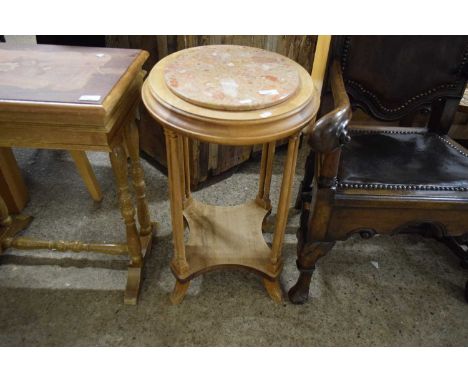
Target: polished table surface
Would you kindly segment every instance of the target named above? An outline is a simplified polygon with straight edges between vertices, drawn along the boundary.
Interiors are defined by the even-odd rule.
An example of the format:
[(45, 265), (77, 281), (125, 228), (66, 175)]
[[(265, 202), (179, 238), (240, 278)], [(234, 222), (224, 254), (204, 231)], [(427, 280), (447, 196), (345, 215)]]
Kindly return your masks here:
[(65, 103), (80, 103), (101, 105), (114, 86), (142, 51), (136, 50), (80, 47), (49, 45), (18, 45), (0, 44), (0, 101), (23, 101)]

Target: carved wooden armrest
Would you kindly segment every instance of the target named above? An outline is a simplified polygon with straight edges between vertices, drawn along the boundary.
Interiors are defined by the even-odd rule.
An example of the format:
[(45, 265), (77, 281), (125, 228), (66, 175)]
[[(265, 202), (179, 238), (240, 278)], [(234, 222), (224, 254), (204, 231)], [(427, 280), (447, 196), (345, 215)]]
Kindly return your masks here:
[(340, 66), (338, 61), (334, 61), (331, 68), (331, 84), (335, 109), (320, 118), (308, 134), (308, 140), (309, 144), (314, 151), (323, 153), (330, 152), (351, 140), (347, 128), (352, 116), (351, 106), (346, 92)]

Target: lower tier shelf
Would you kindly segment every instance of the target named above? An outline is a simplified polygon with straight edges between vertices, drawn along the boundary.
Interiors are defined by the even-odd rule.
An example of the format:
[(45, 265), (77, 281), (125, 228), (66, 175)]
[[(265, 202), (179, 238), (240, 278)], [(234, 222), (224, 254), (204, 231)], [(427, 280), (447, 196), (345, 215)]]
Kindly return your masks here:
[(188, 271), (180, 275), (174, 267), (171, 267), (175, 275), (179, 280), (188, 280), (202, 273), (217, 269), (228, 268), (246, 268), (272, 279), (276, 278), (281, 270), (281, 260), (276, 264), (272, 264), (272, 251), (265, 241), (262, 232), (262, 223), (269, 211), (252, 201), (236, 206), (217, 206), (204, 204), (194, 199), (190, 199), (185, 206), (184, 215), (190, 231), (189, 238), (185, 246), (185, 254), (189, 267)]

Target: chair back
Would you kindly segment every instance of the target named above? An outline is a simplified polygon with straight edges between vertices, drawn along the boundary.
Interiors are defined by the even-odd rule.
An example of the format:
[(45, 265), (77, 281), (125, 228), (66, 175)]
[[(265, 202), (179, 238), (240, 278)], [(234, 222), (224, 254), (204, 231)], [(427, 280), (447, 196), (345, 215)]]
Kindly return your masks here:
[(451, 121), (464, 91), (468, 76), (468, 36), (334, 36), (331, 56), (340, 61), (345, 85), (353, 108), (358, 107), (374, 118), (383, 121), (391, 121), (400, 120), (411, 114), (422, 110), (431, 113), (430, 125), (437, 126)]

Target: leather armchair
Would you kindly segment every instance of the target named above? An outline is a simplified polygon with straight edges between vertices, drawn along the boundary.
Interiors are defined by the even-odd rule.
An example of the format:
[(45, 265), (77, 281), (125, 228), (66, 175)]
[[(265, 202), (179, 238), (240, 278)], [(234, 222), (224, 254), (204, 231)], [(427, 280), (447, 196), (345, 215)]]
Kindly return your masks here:
[[(297, 265), (301, 275), (289, 292), (289, 299), (294, 303), (303, 303), (308, 299), (310, 282), (317, 260), (331, 250), (336, 241), (343, 240), (358, 232), (365, 239), (377, 234), (395, 234), (401, 232), (425, 230), (442, 240), (462, 240), (468, 232), (468, 151), (446, 135), (466, 85), (468, 74), (468, 36), (366, 36), (344, 37), (340, 36), (333, 39), (333, 48), (329, 58), (327, 87), (333, 95), (334, 108), (329, 112), (321, 111), (322, 116), (306, 135), (311, 148), (297, 204), (301, 209), (301, 221), (298, 233), (298, 252)], [(351, 124), (352, 110), (360, 108), (377, 121), (375, 125), (358, 126)], [(428, 116), (426, 127), (412, 127), (411, 122), (418, 113)], [(321, 109), (326, 109), (327, 97), (325, 93)], [(388, 124), (398, 121), (399, 127)], [(468, 284), (464, 295), (468, 295)]]

